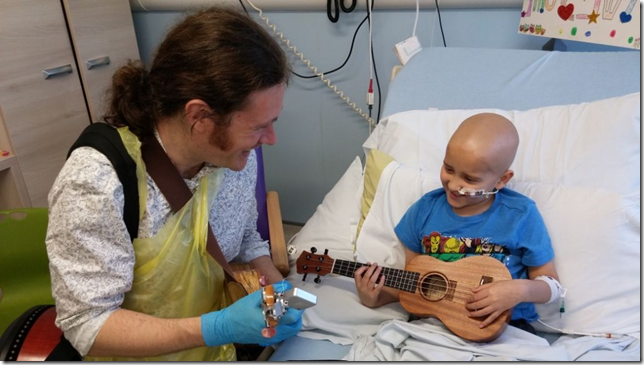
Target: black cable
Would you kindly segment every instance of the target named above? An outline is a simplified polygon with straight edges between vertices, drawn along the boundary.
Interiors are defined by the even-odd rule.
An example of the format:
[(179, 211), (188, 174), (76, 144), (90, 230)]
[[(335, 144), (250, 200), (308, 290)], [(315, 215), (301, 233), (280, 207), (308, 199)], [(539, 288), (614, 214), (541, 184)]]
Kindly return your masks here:
[[(344, 0), (327, 0), (327, 17), (331, 22), (336, 23), (339, 19), (339, 9), (342, 9), (343, 12), (348, 13), (352, 12), (355, 8), (358, 0), (351, 0), (351, 4), (349, 7), (345, 7)], [(332, 13), (333, 10), (333, 15)]]
[[(333, 23), (336, 23), (339, 19), (339, 13), (338, 0), (333, 0), (327, 0), (327, 16), (329, 20)], [(334, 1), (333, 2), (335, 6), (334, 11), (334, 15), (331, 14), (332, 8), (332, 1)]]
[(436, 7), (438, 16), (441, 33), (444, 46), (445, 48), (446, 46), (446, 44), (445, 37), (442, 25), (442, 23), (440, 11), (438, 3), (438, 0), (435, 0)]
[(376, 81), (376, 83), (378, 91), (378, 110), (376, 124), (378, 124), (379, 119), (380, 119), (381, 105), (381, 90), (378, 75), (376, 68), (375, 58), (373, 49), (373, 45), (371, 48), (371, 55), (373, 63), (374, 73)]
[[(349, 53), (344, 62), (338, 67), (330, 71), (326, 72), (322, 72), (323, 75), (327, 75), (335, 72), (339, 70), (344, 67), (350, 58), (355, 42), (356, 37), (359, 30), (364, 23), (364, 22), (368, 20), (368, 16), (366, 16), (358, 26), (355, 31), (353, 37), (350, 48)], [(317, 78), (318, 76), (317, 75), (307, 76), (300, 75), (295, 72), (292, 71), (292, 74), (298, 77), (305, 79)]]
[(351, 0), (351, 4), (349, 8), (345, 7), (344, 2), (344, 0), (340, 0), (340, 6), (343, 11), (343, 12), (348, 13), (352, 12), (355, 8), (357, 4), (357, 0)]
[(242, 0), (239, 0), (240, 4), (244, 10), (247, 15), (249, 15), (248, 11), (247, 10), (244, 5)]

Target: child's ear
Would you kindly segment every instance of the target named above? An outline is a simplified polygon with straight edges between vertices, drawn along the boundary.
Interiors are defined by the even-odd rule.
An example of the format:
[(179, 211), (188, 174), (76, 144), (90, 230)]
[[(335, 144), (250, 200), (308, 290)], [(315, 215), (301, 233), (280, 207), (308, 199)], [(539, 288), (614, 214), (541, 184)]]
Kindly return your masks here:
[(496, 186), (496, 190), (500, 190), (507, 185), (507, 183), (511, 180), (514, 175), (514, 171), (509, 169), (504, 172)]

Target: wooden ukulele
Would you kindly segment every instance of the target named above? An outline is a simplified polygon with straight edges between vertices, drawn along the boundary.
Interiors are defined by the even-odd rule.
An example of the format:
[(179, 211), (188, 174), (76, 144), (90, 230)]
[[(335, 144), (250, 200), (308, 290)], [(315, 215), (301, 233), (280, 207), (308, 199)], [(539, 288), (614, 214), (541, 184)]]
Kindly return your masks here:
[[(502, 334), (511, 318), (511, 310), (505, 311), (485, 328), (478, 328), (485, 317), (472, 318), (468, 316), (469, 311), (465, 307), (466, 300), (470, 296), (472, 288), (494, 281), (513, 279), (508, 270), (498, 259), (487, 256), (469, 256), (453, 262), (444, 262), (430, 256), (420, 255), (411, 260), (405, 270), (383, 267), (382, 273), (385, 277), (385, 286), (400, 290), (399, 299), (402, 306), (410, 313), (421, 317), (436, 316), (448, 329), (461, 338), (476, 342), (487, 342), (495, 340)], [(311, 253), (304, 251), (296, 261), (298, 274), (317, 274), (316, 283), (320, 282), (319, 277), (330, 273), (353, 278), (355, 270), (366, 265), (358, 262), (334, 259), (327, 255), (316, 255), (313, 247)]]
[[(248, 263), (235, 263), (230, 265), (232, 269), (234, 278), (238, 281), (235, 283), (227, 282), (227, 288), (232, 297), (233, 302), (234, 302), (251, 293), (262, 288), (262, 279), (260, 276), (258, 271), (253, 268), (252, 264)], [(240, 285), (234, 285), (238, 283)]]

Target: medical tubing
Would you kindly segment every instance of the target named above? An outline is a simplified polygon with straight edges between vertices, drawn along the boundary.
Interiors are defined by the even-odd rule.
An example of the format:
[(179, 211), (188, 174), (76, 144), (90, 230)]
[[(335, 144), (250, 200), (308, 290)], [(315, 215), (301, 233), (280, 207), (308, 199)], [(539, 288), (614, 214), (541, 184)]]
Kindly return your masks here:
[(590, 336), (594, 337), (609, 338), (623, 338), (630, 335), (625, 334), (609, 333), (602, 333), (580, 332), (576, 331), (557, 328), (546, 323), (540, 319), (537, 319), (538, 322), (547, 327), (560, 333), (570, 335)]
[(296, 46), (290, 45), (290, 40), (286, 39), (282, 32), (277, 31), (276, 26), (271, 23), (267, 17), (263, 15), (263, 11), (254, 5), (250, 0), (246, 0), (249, 5), (255, 9), (258, 13), (259, 18), (263, 20), (270, 29), (279, 37), (280, 41), (286, 45), (295, 55), (299, 57), (302, 62), (328, 87), (369, 123), (370, 126), (374, 126), (375, 122), (366, 112), (363, 112), (361, 108), (357, 107), (356, 103), (351, 101), (349, 97), (345, 96), (343, 91), (339, 90), (336, 85), (332, 84), (329, 79), (325, 78), (324, 74), (318, 72), (317, 67), (311, 65), (310, 60), (304, 58), (304, 55), (300, 52), (298, 52)]

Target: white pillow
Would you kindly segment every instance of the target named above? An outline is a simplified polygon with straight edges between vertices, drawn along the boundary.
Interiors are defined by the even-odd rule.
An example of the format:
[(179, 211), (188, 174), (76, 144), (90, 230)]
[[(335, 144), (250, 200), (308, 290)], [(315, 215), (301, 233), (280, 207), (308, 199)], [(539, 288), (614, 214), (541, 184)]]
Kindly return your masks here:
[(479, 112), (494, 112), (508, 117), (517, 127), (520, 137), (520, 147), (512, 167), (515, 172), (515, 181), (532, 182), (601, 188), (626, 193), (640, 190), (640, 92), (629, 95), (580, 104), (547, 107), (525, 111), (508, 111), (495, 109), (434, 111), (420, 110), (397, 113), (382, 121), (363, 146), (366, 151), (374, 147), (391, 156), (397, 161), (408, 166), (420, 167), (438, 176), (447, 143), (453, 132), (464, 119)]
[[(583, 332), (640, 333), (640, 192), (626, 195), (603, 189), (534, 183), (511, 183), (508, 187), (527, 196), (535, 201), (543, 217), (552, 240), (555, 253), (555, 262), (562, 285), (568, 290), (565, 300), (565, 316), (560, 320), (558, 304), (537, 305), (537, 310), (543, 321), (557, 328)], [(358, 261), (375, 261), (386, 266), (404, 268), (404, 249), (394, 232), (394, 228), (407, 209), (423, 194), (440, 186), (433, 174), (393, 162), (383, 171), (373, 203), (357, 241), (357, 251)], [(548, 332), (558, 332), (534, 322), (535, 328)]]
[(381, 323), (390, 319), (408, 319), (408, 315), (397, 302), (375, 309), (366, 308), (359, 300), (353, 279), (348, 277), (329, 275), (321, 277), (321, 284), (314, 283), (316, 275), (308, 273), (306, 281), (302, 281), (303, 275), (297, 273), (296, 260), (304, 251), (310, 252), (310, 247), (316, 247), (318, 254), (323, 254), (325, 249), (329, 250), (328, 255), (334, 259), (353, 260), (353, 241), (360, 215), (360, 200), (362, 196), (362, 166), (360, 160), (357, 156), (346, 172), (327, 195), (314, 214), (302, 228), (289, 247), (294, 247), (296, 251), (288, 255), (292, 270), (287, 279), (294, 286), (316, 295), (318, 299), (316, 306), (306, 309), (303, 316), (303, 326), (299, 336), (314, 339), (325, 339), (337, 344), (350, 345), (361, 335), (374, 335)]
[[(562, 285), (567, 289), (564, 316), (560, 319), (559, 304), (537, 304), (536, 309), (543, 322), (556, 328), (579, 332), (635, 334), (640, 332), (640, 268), (640, 191), (625, 196), (608, 190), (592, 188), (559, 186), (544, 184), (510, 182), (509, 187), (526, 195), (535, 201), (543, 217), (552, 240), (555, 253), (555, 264)], [(535, 321), (534, 327), (545, 332), (558, 332)]]
[(408, 167), (394, 161), (383, 170), (370, 211), (366, 218), (361, 232), (356, 242), (356, 253), (358, 262), (376, 262), (382, 266), (404, 269), (405, 265), (405, 250), (395, 234), (394, 229), (408, 208), (427, 192), (442, 186), (427, 173), (417, 168)]
[(289, 263), (291, 267), (303, 251), (310, 251), (310, 247), (315, 247), (322, 252), (329, 248), (329, 254), (339, 259), (353, 259), (353, 246), (352, 242), (360, 215), (360, 203), (362, 180), (362, 165), (359, 157), (356, 157), (342, 176), (325, 197), (312, 216), (305, 224), (289, 246)]

